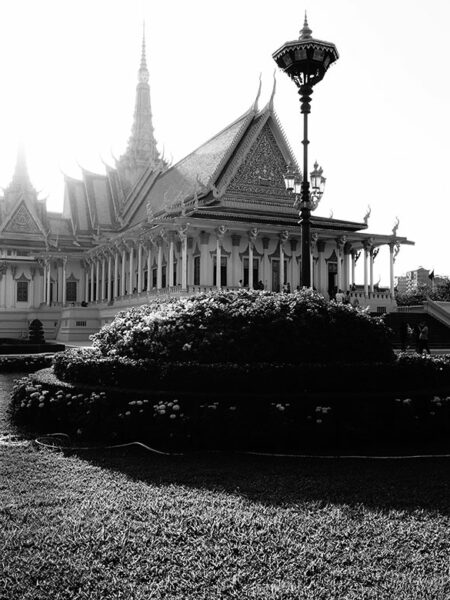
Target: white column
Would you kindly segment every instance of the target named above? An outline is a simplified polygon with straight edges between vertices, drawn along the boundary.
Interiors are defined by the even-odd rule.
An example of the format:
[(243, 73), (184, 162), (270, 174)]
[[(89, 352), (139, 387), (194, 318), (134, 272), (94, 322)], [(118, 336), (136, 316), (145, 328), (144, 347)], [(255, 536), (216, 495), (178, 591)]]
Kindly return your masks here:
[(365, 246), (364, 249), (364, 293), (367, 298), (368, 295), (368, 257), (369, 251), (367, 246)]
[(117, 250), (115, 250), (114, 255), (114, 282), (113, 297), (114, 299), (118, 297), (119, 293), (118, 285), (119, 271), (119, 255)]
[(66, 303), (66, 267), (67, 259), (64, 258), (62, 261), (62, 303), (64, 307)]
[(249, 255), (248, 262), (249, 266), (248, 277), (248, 286), (250, 290), (254, 289), (253, 274), (253, 242), (250, 238), (249, 243)]
[(182, 290), (187, 290), (187, 235), (182, 236), (182, 263), (181, 282)]
[(162, 240), (159, 240), (158, 248), (157, 261), (157, 288), (159, 291), (162, 287), (162, 259), (163, 255)]
[(352, 265), (351, 269), (352, 285), (356, 285), (355, 271), (356, 265), (356, 251), (352, 251), (351, 256)]
[(279, 263), (279, 282), (280, 292), (283, 291), (284, 281), (284, 256), (283, 243), (280, 239)]
[(169, 288), (173, 287), (174, 283), (174, 268), (173, 270), (174, 262), (174, 245), (173, 236), (174, 235), (170, 234), (169, 244), (168, 261), (168, 286)]
[(135, 286), (134, 285), (134, 249), (132, 244), (129, 249), (129, 267), (130, 271), (129, 274), (129, 285), (130, 289), (129, 293), (132, 294)]
[(107, 279), (107, 301), (110, 302), (111, 300), (111, 287), (112, 267), (112, 259), (111, 254), (108, 254), (108, 258)]
[(370, 292), (373, 293), (374, 291), (373, 269), (374, 260), (373, 249), (374, 248), (371, 248), (370, 251), (369, 255), (370, 273)]
[(126, 262), (126, 250), (124, 249), (122, 250), (121, 269), (121, 296), (125, 296), (126, 286), (125, 276)]
[(217, 237), (216, 244), (216, 286), (219, 291), (221, 288), (221, 245), (219, 237)]
[(91, 274), (90, 279), (91, 283), (90, 296), (90, 302), (93, 302), (95, 298), (94, 297), (94, 262), (92, 259), (91, 266)]
[(138, 293), (142, 293), (142, 244), (140, 243), (139, 242), (137, 251), (138, 253), (138, 274), (137, 289)]
[(85, 264), (85, 286), (84, 301), (87, 303), (89, 300), (89, 271), (88, 266), (89, 265)]
[(342, 290), (343, 287), (342, 282), (342, 259), (341, 248), (339, 244), (337, 244), (337, 286), (338, 290)]
[(394, 250), (395, 244), (391, 243), (389, 244), (389, 248), (390, 254), (389, 252), (390, 262), (390, 293), (392, 298), (394, 298), (395, 291), (394, 287)]
[(153, 276), (152, 271), (152, 256), (151, 245), (149, 242), (147, 257), (147, 274), (148, 272), (147, 280), (147, 292), (150, 292), (152, 288), (152, 280)]
[(47, 306), (50, 306), (51, 301), (50, 300), (50, 296), (51, 276), (51, 261), (48, 261), (47, 276), (47, 283), (46, 281), (47, 288), (47, 292), (46, 296), (47, 302)]
[(44, 270), (42, 288), (42, 302), (45, 303), (46, 303), (47, 297), (46, 293), (47, 287), (47, 263), (44, 263)]
[(106, 272), (105, 257), (103, 257), (102, 260), (101, 282), (101, 288), (100, 299), (103, 301), (105, 298), (105, 278), (106, 280), (105, 274)]
[(96, 289), (95, 298), (97, 302), (99, 301), (100, 297), (100, 262), (97, 257), (95, 260), (96, 268)]

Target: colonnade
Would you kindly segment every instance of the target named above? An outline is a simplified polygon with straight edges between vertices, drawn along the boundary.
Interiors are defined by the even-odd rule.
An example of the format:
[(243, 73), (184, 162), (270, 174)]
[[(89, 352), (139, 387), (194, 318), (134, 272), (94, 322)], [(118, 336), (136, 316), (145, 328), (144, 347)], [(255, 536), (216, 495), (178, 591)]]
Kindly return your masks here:
[[(211, 232), (201, 231), (196, 240), (199, 256), (197, 281), (193, 275), (192, 262), (195, 256), (187, 250), (193, 246), (193, 239), (187, 237), (187, 228), (166, 232), (150, 239), (120, 240), (111, 246), (94, 249), (82, 262), (83, 268), (77, 293), (77, 300), (88, 302), (109, 302), (128, 295), (178, 286), (185, 291), (189, 285), (211, 286), (213, 282), (208, 255), (215, 261), (215, 286), (218, 290), (229, 282), (222, 281), (221, 266), (223, 256), (231, 257), (232, 285), (236, 286), (243, 273), (243, 263), (239, 258), (239, 247), (242, 237), (223, 226)], [(317, 234), (313, 235), (311, 247), (312, 286), (325, 294), (328, 290), (329, 263), (335, 263), (336, 288), (346, 291), (356, 285), (356, 264), (360, 257), (363, 261), (364, 283), (364, 295), (368, 297), (374, 290), (374, 262), (379, 250), (370, 237), (350, 244), (345, 236), (332, 240), (319, 240)], [(252, 229), (243, 236), (247, 238), (248, 244), (245, 258), (248, 262), (248, 288), (253, 289), (256, 285), (253, 267), (255, 257), (261, 257), (260, 277), (271, 286), (273, 259), (278, 263), (280, 290), (288, 281), (292, 287), (299, 280), (300, 258), (297, 254), (297, 239), (290, 238), (287, 230), (278, 234), (278, 249), (275, 254), (268, 255), (269, 242), (274, 238), (262, 237), (263, 256), (256, 249), (258, 230)], [(55, 301), (66, 305), (67, 269), (68, 257), (51, 257), (40, 262), (43, 269), (42, 302), (48, 305)], [(390, 294), (394, 297), (394, 262), (400, 246), (395, 241), (389, 242)], [(231, 238), (232, 253), (224, 249), (224, 241), (227, 233)], [(58, 280), (58, 298), (52, 297), (51, 284)], [(285, 260), (291, 261), (289, 269), (285, 272)], [(210, 240), (211, 234), (216, 238), (211, 250)], [(289, 239), (290, 252), (285, 251)], [(56, 264), (60, 269), (55, 276)]]

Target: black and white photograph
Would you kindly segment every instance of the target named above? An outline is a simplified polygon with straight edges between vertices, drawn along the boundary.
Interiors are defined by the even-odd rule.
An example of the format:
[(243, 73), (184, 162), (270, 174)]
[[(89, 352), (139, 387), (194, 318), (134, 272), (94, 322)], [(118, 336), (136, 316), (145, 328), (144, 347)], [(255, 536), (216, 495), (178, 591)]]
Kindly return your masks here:
[(1, 0), (0, 13), (0, 599), (9, 600), (449, 600), (450, 594), (450, 323), (449, 200), (450, 79), (446, 65), (450, 11), (448, 0), (363, 2), (359, 0), (227, 0)]

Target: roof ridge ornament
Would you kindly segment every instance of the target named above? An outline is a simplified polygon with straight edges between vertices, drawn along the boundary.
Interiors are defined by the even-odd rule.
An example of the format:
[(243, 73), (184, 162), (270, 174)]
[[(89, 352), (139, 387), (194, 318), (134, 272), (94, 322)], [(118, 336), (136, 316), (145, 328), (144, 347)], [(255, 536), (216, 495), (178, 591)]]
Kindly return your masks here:
[(272, 91), (269, 102), (269, 109), (273, 111), (275, 93), (276, 91), (276, 82), (277, 84), (276, 75), (276, 68), (273, 73), (273, 86)]
[(305, 14), (303, 28), (299, 31), (300, 35), (299, 39), (302, 40), (307, 40), (312, 39), (312, 31), (310, 28), (308, 24), (307, 17), (307, 12), (305, 9)]
[(257, 111), (258, 103), (260, 97), (262, 86), (262, 72), (260, 72), (259, 79), (259, 84), (257, 94), (254, 102), (252, 106), (252, 110), (256, 112)]

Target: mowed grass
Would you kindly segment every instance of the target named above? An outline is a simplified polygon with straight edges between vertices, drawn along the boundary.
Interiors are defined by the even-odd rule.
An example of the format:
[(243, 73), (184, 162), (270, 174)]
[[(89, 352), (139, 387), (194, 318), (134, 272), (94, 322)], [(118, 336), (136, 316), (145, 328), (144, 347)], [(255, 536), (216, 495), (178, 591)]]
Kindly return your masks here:
[(92, 452), (71, 456), (30, 446), (1, 448), (0, 487), (1, 510), (0, 589), (1, 600), (118, 599), (315, 599), (449, 599), (450, 593), (449, 460), (378, 461), (316, 460), (217, 455), (162, 457), (141, 450)]

